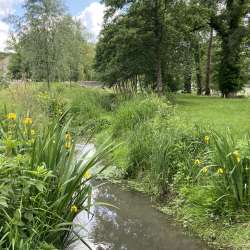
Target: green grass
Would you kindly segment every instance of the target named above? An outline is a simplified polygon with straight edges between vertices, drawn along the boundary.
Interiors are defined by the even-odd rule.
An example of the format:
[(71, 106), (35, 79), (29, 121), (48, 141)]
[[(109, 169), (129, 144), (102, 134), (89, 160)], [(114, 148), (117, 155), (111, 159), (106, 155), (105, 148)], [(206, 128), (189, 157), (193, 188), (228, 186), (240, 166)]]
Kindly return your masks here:
[[(164, 209), (170, 210), (183, 224), (201, 237), (208, 241), (213, 241), (220, 246), (232, 246), (236, 249), (249, 249), (250, 240), (249, 201), (243, 203), (248, 205), (236, 207), (224, 200), (218, 200), (224, 193), (228, 195), (228, 183), (222, 190), (222, 195), (218, 190), (224, 179), (217, 173), (218, 168), (223, 168), (225, 173), (230, 166), (227, 160), (228, 153), (238, 149), (243, 163), (250, 163), (245, 159), (249, 154), (249, 147), (243, 150), (245, 140), (240, 140), (242, 147), (235, 145), (228, 151), (224, 151), (226, 143), (222, 145), (222, 156), (218, 159), (214, 157), (216, 151), (214, 133), (210, 129), (215, 130), (221, 137), (229, 127), (236, 141), (245, 136), (250, 127), (250, 99), (223, 99), (216, 97), (199, 97), (191, 95), (175, 95), (175, 110), (166, 98), (153, 95), (137, 95), (125, 98), (110, 91), (82, 88), (76, 85), (71, 88), (58, 84), (54, 84), (51, 93), (47, 93), (42, 85), (34, 84), (27, 87), (12, 86), (8, 89), (0, 91), (0, 105), (8, 104), (9, 110), (25, 116), (25, 110), (29, 109), (29, 114), (41, 123), (43, 117), (57, 117), (61, 112), (69, 109), (69, 115), (73, 117), (71, 132), (76, 135), (86, 137), (92, 136), (97, 146), (111, 136), (114, 143), (120, 145), (104, 160), (118, 167), (112, 172), (112, 177), (133, 179), (138, 183), (142, 184), (144, 191), (161, 198), (168, 204)], [(206, 172), (201, 171), (211, 165), (215, 166)], [(204, 139), (205, 135), (210, 138), (207, 143)], [(241, 180), (238, 174), (236, 180)], [(196, 164), (197, 158), (201, 163)], [(241, 177), (245, 177), (245, 171)], [(242, 184), (236, 187), (242, 188)]]
[(240, 137), (250, 130), (250, 98), (234, 99), (224, 99), (217, 97), (203, 97), (183, 95), (178, 95), (176, 98), (176, 111), (188, 125), (199, 124), (209, 126), (213, 129), (220, 132), (224, 132), (228, 128), (229, 128)]

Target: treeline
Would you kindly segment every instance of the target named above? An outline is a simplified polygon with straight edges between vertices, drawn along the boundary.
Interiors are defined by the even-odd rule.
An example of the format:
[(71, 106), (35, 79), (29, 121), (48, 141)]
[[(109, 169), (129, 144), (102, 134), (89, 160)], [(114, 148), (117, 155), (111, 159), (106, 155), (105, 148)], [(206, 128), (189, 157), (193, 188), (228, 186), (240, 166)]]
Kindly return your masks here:
[(95, 49), (94, 45), (87, 42), (86, 33), (83, 26), (68, 14), (63, 4), (60, 0), (27, 0), (24, 4), (24, 17), (12, 17), (11, 21), (14, 26), (14, 31), (10, 43), (15, 52), (12, 56), (9, 67), (11, 77), (15, 79), (31, 79), (34, 81), (46, 81), (49, 87), (52, 81), (69, 81), (90, 80), (93, 76), (92, 62), (94, 57)]
[(97, 47), (95, 68), (101, 81), (122, 91), (138, 91), (138, 89), (150, 89), (158, 92), (183, 90), (188, 93), (194, 88), (200, 96), (202, 94), (211, 95), (211, 89), (219, 90), (224, 97), (229, 97), (236, 94), (249, 81), (250, 55), (249, 51), (250, 41), (249, 22), (250, 0), (192, 0), (188, 1), (182, 0), (102, 0), (107, 7), (104, 25)]

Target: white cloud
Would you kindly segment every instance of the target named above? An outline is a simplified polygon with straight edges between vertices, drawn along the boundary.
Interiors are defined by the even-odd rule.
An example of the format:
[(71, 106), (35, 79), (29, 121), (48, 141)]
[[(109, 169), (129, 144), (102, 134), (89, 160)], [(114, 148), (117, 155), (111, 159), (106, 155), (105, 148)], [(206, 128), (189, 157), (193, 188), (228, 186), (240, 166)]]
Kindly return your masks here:
[(0, 51), (3, 51), (5, 49), (7, 40), (8, 38), (9, 30), (9, 26), (5, 23), (1, 21), (0, 22)]
[(8, 15), (16, 13), (15, 12), (15, 7), (23, 2), (25, 0), (0, 0), (0, 47), (0, 51), (3, 51), (6, 47), (6, 43), (8, 38), (9, 32), (9, 25), (2, 20), (1, 19), (3, 19), (7, 17)]
[(9, 14), (13, 14), (15, 11), (14, 9), (16, 5), (17, 5), (23, 2), (23, 0), (0, 0), (0, 17), (5, 17), (9, 15)]
[(77, 15), (77, 20), (78, 18), (85, 27), (86, 27), (87, 31), (93, 35), (93, 40), (96, 41), (101, 30), (102, 29), (105, 7), (104, 5), (99, 3), (100, 2), (92, 2), (87, 8), (86, 7), (78, 17)]

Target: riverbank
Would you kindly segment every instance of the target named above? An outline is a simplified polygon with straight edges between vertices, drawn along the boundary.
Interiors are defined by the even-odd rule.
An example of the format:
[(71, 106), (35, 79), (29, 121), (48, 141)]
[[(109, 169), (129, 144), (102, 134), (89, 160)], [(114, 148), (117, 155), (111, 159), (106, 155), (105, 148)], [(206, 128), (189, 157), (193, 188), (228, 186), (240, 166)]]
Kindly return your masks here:
[[(250, 166), (249, 157), (250, 148), (248, 143), (249, 139), (242, 135), (248, 128), (244, 122), (248, 120), (247, 112), (248, 100), (228, 100), (216, 99), (217, 110), (213, 104), (216, 98), (198, 98), (182, 96), (161, 97), (151, 94), (144, 94), (132, 96), (122, 96), (111, 91), (86, 89), (73, 85), (69, 87), (58, 84), (54, 86), (50, 93), (41, 85), (34, 85), (9, 89), (0, 92), (0, 96), (5, 97), (0, 100), (18, 112), (31, 114), (37, 124), (47, 123), (45, 117), (60, 117), (65, 111), (68, 118), (73, 117), (72, 124), (70, 131), (75, 137), (94, 141), (98, 148), (103, 142), (108, 140), (117, 146), (105, 159), (106, 166), (118, 166), (109, 168), (106, 177), (123, 180), (134, 180), (140, 190), (146, 192), (157, 201), (162, 200), (160, 209), (176, 218), (184, 227), (217, 247), (240, 249), (249, 249), (250, 235), (249, 225), (250, 221), (248, 214), (250, 210), (249, 187), (250, 174), (248, 170)], [(228, 126), (233, 128), (229, 133), (219, 116), (230, 106), (230, 112), (226, 114)], [(199, 105), (213, 107), (212, 112), (199, 114)], [(239, 116), (237, 111), (242, 103), (245, 107)], [(244, 123), (244, 130), (239, 126)], [(16, 100), (11, 104), (9, 100)], [(187, 121), (190, 113), (190, 121)], [(238, 127), (238, 133), (234, 132)]]

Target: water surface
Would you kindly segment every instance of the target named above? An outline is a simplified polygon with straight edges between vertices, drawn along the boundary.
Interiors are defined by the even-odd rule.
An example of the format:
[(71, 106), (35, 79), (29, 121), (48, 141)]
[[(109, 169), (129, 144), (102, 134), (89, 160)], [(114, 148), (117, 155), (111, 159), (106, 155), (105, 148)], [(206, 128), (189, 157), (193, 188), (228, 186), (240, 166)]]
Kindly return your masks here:
[[(153, 207), (153, 204), (148, 197), (140, 193), (130, 190), (126, 190), (120, 185), (107, 183), (94, 191), (94, 197), (95, 203), (102, 202), (112, 204), (118, 208), (96, 204), (92, 210), (94, 215), (91, 221), (85, 213), (80, 213), (75, 220), (75, 222), (86, 226), (86, 230), (80, 230), (80, 235), (86, 239), (93, 249), (135, 250), (202, 250), (208, 249), (204, 243), (197, 239), (185, 235), (180, 227), (174, 226), (171, 220), (165, 215), (161, 213)], [(76, 242), (70, 249), (74, 250), (87, 249), (81, 242)]]

